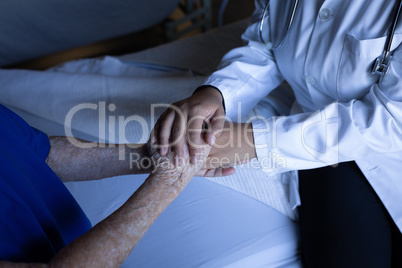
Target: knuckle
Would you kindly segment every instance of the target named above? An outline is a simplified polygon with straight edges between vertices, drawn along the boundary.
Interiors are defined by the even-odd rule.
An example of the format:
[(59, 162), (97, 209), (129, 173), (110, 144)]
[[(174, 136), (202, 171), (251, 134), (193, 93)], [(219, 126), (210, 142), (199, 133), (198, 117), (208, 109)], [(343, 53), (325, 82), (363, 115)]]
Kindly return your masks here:
[(180, 112), (185, 113), (188, 109), (188, 104), (185, 102), (178, 102), (174, 104), (173, 105), (172, 111), (173, 109), (174, 111), (174, 112), (178, 113), (179, 110)]
[(176, 104), (176, 108), (183, 109), (187, 108), (188, 105), (187, 102), (179, 102), (177, 103)]
[(189, 108), (191, 114), (198, 114), (203, 108), (203, 106), (199, 103), (195, 103), (197, 104), (193, 104), (190, 108), (190, 110)]
[(167, 144), (169, 140), (167, 137), (163, 136), (160, 137), (160, 142), (163, 144)]

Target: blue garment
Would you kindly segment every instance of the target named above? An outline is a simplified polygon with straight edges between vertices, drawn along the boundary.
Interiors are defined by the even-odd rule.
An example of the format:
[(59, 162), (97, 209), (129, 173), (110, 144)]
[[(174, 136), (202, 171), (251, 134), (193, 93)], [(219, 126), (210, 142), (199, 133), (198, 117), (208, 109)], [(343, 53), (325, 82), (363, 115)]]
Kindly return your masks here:
[(0, 215), (0, 260), (27, 262), (48, 262), (56, 253), (73, 240), (91, 228), (89, 220), (67, 189), (57, 176), (45, 162), (50, 148), (49, 140), (47, 135), (31, 127), (19, 117), (0, 104)]

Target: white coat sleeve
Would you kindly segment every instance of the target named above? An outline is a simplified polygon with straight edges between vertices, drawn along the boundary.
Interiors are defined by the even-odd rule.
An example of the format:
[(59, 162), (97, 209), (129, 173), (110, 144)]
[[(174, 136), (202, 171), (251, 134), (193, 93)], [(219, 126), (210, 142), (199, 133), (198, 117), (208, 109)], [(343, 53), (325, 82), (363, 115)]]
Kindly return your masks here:
[[(260, 40), (258, 27), (262, 16), (265, 1), (256, 1), (256, 9), (251, 19), (251, 23), (243, 34), (242, 38), (246, 45), (232, 50), (224, 56), (217, 71), (212, 74), (204, 83), (204, 85), (211, 85), (216, 87), (222, 92), (226, 107), (227, 116), (232, 119), (236, 119), (239, 113), (245, 117), (261, 98), (265, 97), (268, 93), (280, 85), (283, 79), (277, 67), (273, 54)], [(266, 17), (264, 24), (264, 40), (268, 40), (269, 35), (268, 30), (268, 17)]]
[(257, 146), (257, 156), (265, 171), (272, 174), (290, 170), (310, 169), (342, 162), (356, 160), (375, 154), (383, 154), (402, 151), (402, 44), (395, 51), (390, 66), (389, 72), (381, 82), (372, 85), (365, 96), (360, 99), (355, 99), (346, 103), (336, 102), (332, 103), (316, 113), (303, 113), (289, 116), (272, 118), (267, 120), (260, 120), (253, 123), (255, 142)]

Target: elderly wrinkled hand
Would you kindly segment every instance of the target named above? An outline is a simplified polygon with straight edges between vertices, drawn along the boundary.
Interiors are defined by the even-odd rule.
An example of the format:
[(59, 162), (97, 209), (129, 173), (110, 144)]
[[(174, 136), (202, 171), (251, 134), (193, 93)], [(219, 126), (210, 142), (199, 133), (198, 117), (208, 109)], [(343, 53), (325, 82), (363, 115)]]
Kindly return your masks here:
[[(181, 154), (177, 154), (175, 150), (174, 144), (169, 145), (164, 153), (160, 152), (161, 146), (155, 136), (155, 132), (158, 132), (156, 125), (153, 130), (147, 146), (148, 155), (150, 155), (154, 172), (162, 173), (161, 176), (168, 176), (173, 177), (180, 172), (189, 176), (189, 179), (194, 176), (209, 177), (215, 177), (228, 176), (235, 173), (235, 168), (226, 164), (237, 164), (235, 154), (243, 155), (247, 149), (252, 152), (251, 157), (255, 157), (255, 151), (253, 145), (246, 148), (247, 142), (242, 142), (243, 146), (227, 146), (230, 144), (237, 141), (240, 137), (242, 140), (246, 139), (250, 140), (250, 134), (252, 139), (252, 132), (247, 133), (248, 136), (244, 136), (245, 131), (239, 131), (250, 127), (250, 125), (225, 122), (226, 130), (216, 132), (217, 136), (219, 137), (213, 145), (201, 138), (197, 144), (187, 142), (186, 137), (182, 145), (183, 149)], [(197, 148), (197, 152), (193, 151), (190, 145)]]
[(152, 163), (154, 167), (152, 173), (160, 182), (162, 184), (177, 188), (177, 190), (183, 190), (192, 178), (199, 173), (199, 172), (204, 165), (206, 159), (211, 149), (210, 145), (206, 143), (199, 145), (197, 159), (194, 163), (190, 161), (190, 156), (188, 144), (184, 144), (183, 149), (183, 154), (179, 156), (173, 153), (171, 147), (167, 149), (167, 154), (161, 155), (155, 144), (148, 142), (148, 145)]

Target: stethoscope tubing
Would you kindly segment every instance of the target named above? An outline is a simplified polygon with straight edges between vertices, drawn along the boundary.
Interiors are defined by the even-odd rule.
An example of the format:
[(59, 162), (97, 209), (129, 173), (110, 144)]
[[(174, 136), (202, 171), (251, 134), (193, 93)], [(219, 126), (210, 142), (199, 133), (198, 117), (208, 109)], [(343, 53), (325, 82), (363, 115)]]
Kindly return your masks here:
[(393, 21), (392, 26), (388, 35), (386, 44), (384, 52), (389, 52), (391, 49), (393, 39), (398, 22), (399, 18), (402, 8), (402, 0), (400, 0), (399, 6), (397, 11), (395, 14)]
[[(276, 49), (282, 46), (283, 43), (293, 23), (296, 12), (298, 6), (299, 0), (295, 0), (295, 2), (293, 6), (291, 16), (289, 20), (288, 24), (284, 37), (279, 44), (275, 47), (272, 45), (271, 44), (270, 49)], [(264, 8), (263, 14), (262, 17), (260, 21), (259, 30), (259, 37), (262, 43), (267, 44), (267, 42), (265, 42), (262, 35), (263, 31), (264, 22), (267, 15), (269, 11), (269, 6), (270, 0), (268, 0)]]

